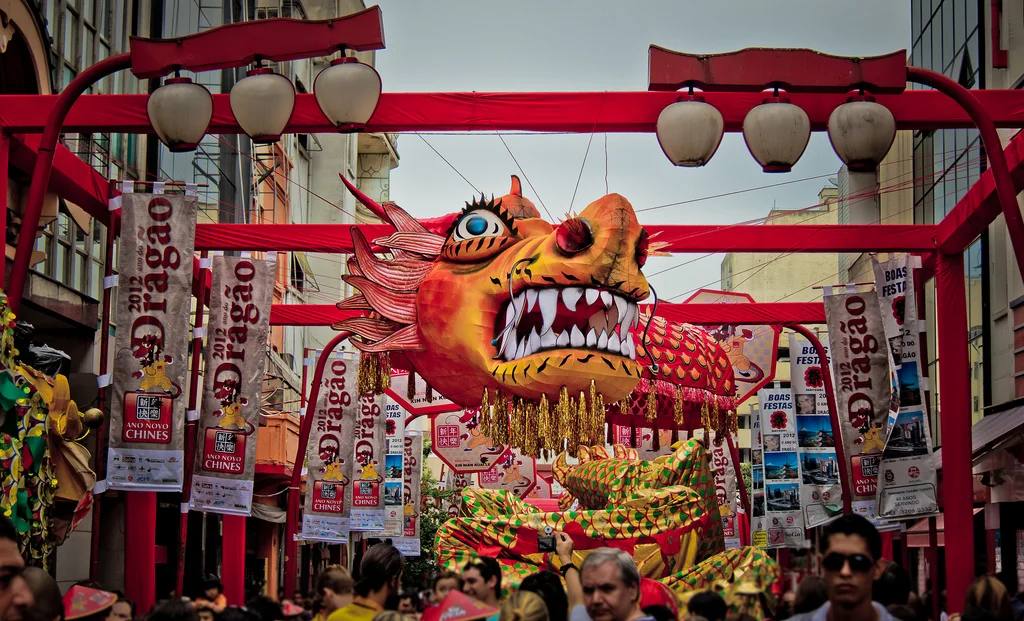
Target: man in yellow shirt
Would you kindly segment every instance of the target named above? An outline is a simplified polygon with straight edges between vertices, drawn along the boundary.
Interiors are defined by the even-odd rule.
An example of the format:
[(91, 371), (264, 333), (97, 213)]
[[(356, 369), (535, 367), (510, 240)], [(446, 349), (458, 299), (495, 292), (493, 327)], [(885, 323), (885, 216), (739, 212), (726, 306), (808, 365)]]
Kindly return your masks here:
[(328, 621), (371, 621), (377, 613), (382, 612), (389, 597), (398, 595), (404, 563), (401, 553), (392, 545), (385, 543), (379, 543), (369, 548), (360, 563), (360, 579), (355, 585), (355, 597), (352, 603), (331, 613), (328, 617)]

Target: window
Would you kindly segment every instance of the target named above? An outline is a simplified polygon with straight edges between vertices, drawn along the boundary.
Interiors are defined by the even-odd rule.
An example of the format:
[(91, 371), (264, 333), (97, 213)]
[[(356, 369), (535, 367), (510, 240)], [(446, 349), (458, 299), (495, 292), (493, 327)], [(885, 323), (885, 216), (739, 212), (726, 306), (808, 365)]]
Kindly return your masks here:
[(304, 291), (305, 285), (305, 273), (301, 266), (296, 253), (292, 253), (291, 258), (291, 285), (300, 292)]

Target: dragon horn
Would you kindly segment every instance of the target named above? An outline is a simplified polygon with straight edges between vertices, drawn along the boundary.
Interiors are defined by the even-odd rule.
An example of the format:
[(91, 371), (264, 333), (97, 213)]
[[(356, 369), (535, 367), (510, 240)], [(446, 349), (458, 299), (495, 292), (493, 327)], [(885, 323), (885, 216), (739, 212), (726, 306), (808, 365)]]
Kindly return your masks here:
[(339, 176), (348, 190), (355, 198), (375, 215), (386, 223), (393, 224), (385, 209), (378, 203), (362, 192), (346, 178), (344, 174), (339, 173)]

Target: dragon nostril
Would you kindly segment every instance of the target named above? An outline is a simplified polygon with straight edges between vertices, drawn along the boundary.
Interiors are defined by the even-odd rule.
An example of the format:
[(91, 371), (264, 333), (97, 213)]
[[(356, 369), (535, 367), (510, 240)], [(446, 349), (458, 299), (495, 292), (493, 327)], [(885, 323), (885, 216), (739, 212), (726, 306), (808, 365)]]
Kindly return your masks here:
[(646, 230), (642, 230), (637, 244), (636, 255), (636, 259), (637, 263), (640, 268), (644, 268), (648, 256), (650, 241), (650, 236)]
[(577, 254), (590, 247), (593, 243), (593, 236), (588, 222), (581, 218), (571, 218), (561, 223), (556, 232), (556, 243), (560, 251), (564, 254), (569, 256)]

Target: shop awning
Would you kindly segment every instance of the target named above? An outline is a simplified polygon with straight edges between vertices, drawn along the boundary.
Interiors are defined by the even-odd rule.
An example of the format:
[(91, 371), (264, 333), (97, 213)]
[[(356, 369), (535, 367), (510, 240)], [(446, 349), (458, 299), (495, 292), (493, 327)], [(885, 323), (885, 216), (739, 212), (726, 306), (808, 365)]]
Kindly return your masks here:
[[(1001, 412), (984, 417), (972, 426), (972, 466), (981, 462), (993, 452), (1011, 445), (1024, 438), (1024, 406), (1019, 406)], [(934, 452), (934, 457), (937, 470), (942, 468), (942, 453), (941, 448)]]
[[(907, 546), (913, 548), (925, 548), (930, 546), (929, 541), (929, 518), (924, 518), (906, 530), (906, 536)], [(940, 513), (936, 517), (937, 542), (938, 546), (944, 546), (944, 514)], [(984, 510), (984, 508), (973, 508), (973, 516)]]

